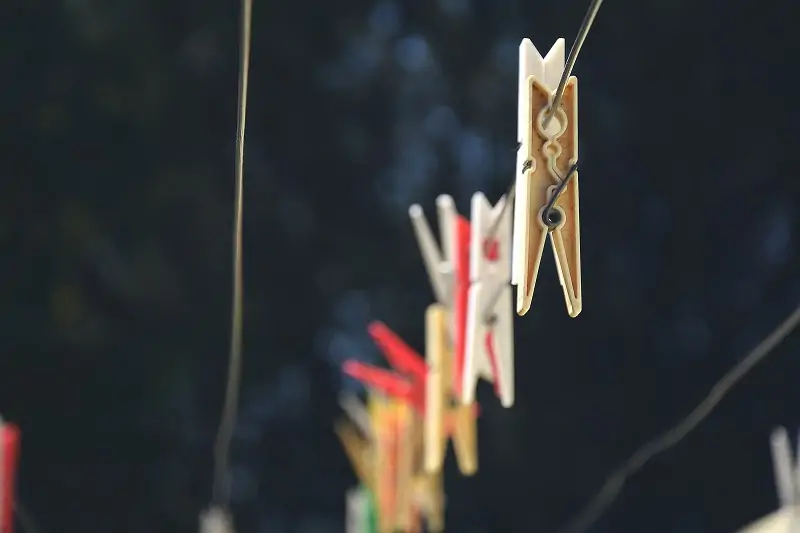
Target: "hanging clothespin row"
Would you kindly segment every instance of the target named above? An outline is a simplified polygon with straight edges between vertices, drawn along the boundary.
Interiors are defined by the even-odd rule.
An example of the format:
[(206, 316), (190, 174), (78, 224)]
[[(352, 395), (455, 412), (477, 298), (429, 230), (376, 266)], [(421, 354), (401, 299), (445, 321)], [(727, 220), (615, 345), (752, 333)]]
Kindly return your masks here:
[(789, 437), (785, 428), (779, 427), (772, 433), (771, 440), (772, 455), (775, 480), (780, 506), (778, 510), (741, 529), (738, 533), (800, 533), (800, 469), (798, 458), (800, 451), (796, 455), (792, 451)]
[[(458, 464), (463, 475), (473, 475), (477, 469), (477, 456), (476, 427), (477, 405), (461, 405), (454, 393), (456, 383), (460, 383), (461, 376), (453, 370), (453, 359), (448, 340), (447, 312), (442, 304), (432, 304), (426, 313), (426, 342), (427, 362), (385, 325), (379, 322), (372, 323), (369, 328), (370, 334), (396, 372), (392, 372), (356, 361), (347, 361), (344, 366), (344, 372), (357, 379), (373, 390), (402, 401), (412, 406), (417, 415), (424, 419), (424, 459), (425, 470), (430, 473), (441, 469), (444, 453), (443, 448), (450, 439), (454, 441)], [(442, 443), (434, 447), (435, 442)]]
[(0, 417), (0, 533), (13, 533), (16, 473), (19, 454), (20, 438), (20, 431), (16, 426), (6, 423)]
[(523, 39), (520, 45), (519, 70), (518, 135), (519, 147), (517, 161), (515, 193), (512, 273), (512, 283), (517, 286), (516, 312), (520, 315), (526, 314), (531, 305), (545, 243), (549, 235), (568, 313), (573, 318), (582, 311), (578, 177), (577, 173), (578, 151), (577, 77), (571, 76), (566, 84), (560, 104), (554, 107), (555, 93), (565, 69), (565, 39), (558, 39), (544, 58), (529, 39)]
[(464, 335), (465, 343), (461, 401), (467, 404), (474, 402), (477, 381), (480, 376), (494, 384), (495, 391), (504, 407), (511, 407), (514, 402), (514, 359), (513, 310), (511, 280), (511, 210), (506, 207), (507, 198), (503, 197), (494, 207), (481, 192), (472, 196), (471, 213), (471, 228), (468, 263), (462, 260), (459, 270), (466, 270), (468, 265), (469, 282), (466, 326)]

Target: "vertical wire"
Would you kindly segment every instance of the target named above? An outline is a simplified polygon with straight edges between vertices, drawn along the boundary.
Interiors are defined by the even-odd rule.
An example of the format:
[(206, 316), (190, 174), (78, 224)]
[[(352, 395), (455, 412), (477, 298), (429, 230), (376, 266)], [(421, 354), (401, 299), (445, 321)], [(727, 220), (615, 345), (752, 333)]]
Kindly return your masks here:
[(242, 0), (241, 17), (237, 125), (235, 156), (235, 184), (233, 246), (233, 293), (230, 346), (228, 372), (223, 409), (214, 449), (214, 476), (212, 501), (225, 509), (228, 505), (230, 494), (229, 466), (232, 435), (236, 423), (241, 376), (242, 356), (243, 309), (243, 277), (242, 254), (243, 213), (244, 145), (252, 21), (252, 0)]

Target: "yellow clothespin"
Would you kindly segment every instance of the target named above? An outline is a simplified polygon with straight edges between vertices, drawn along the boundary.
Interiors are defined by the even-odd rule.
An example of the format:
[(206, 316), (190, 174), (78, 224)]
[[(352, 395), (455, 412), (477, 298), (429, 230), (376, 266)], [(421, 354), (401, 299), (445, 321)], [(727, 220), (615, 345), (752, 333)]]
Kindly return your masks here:
[[(426, 519), (432, 531), (436, 530), (437, 521), (442, 521), (443, 511), (432, 505), (421, 506), (419, 502), (428, 502), (437, 495), (420, 492), (420, 483), (426, 476), (419, 468), (419, 452), (421, 447), (420, 430), (420, 420), (410, 405), (400, 400), (373, 395), (370, 398), (370, 408), (376, 433), (376, 438), (372, 463), (375, 475), (375, 497), (378, 510), (378, 528), (381, 533), (393, 533), (400, 531), (411, 533), (422, 533), (422, 518)], [(439, 495), (438, 500), (443, 501), (443, 497)]]
[(441, 471), (446, 453), (447, 442), (452, 438), (460, 471), (465, 475), (473, 475), (478, 469), (477, 450), (476, 406), (472, 404), (462, 404), (454, 396), (453, 355), (449, 346), (447, 333), (448, 329), (446, 308), (440, 304), (431, 304), (426, 311), (426, 359), (428, 366), (428, 376), (426, 382), (426, 400), (424, 438), (424, 468), (427, 473), (435, 473)]
[[(377, 513), (378, 533), (394, 533), (399, 530), (408, 533), (423, 533), (423, 519), (429, 532), (438, 533), (444, 530), (444, 490), (441, 470), (433, 473), (425, 472), (422, 466), (424, 459), (424, 450), (422, 434), (422, 421), (413, 408), (405, 402), (371, 393), (368, 403), (370, 437), (366, 436), (361, 424), (348, 421), (338, 422), (336, 430), (363, 486), (367, 488), (373, 496)], [(345, 409), (350, 417), (354, 418), (351, 405)]]
[(413, 500), (414, 506), (426, 520), (427, 529), (429, 533), (439, 533), (444, 531), (444, 519), (445, 501), (443, 479), (442, 471), (435, 473), (424, 473), (415, 477), (414, 482)]
[(336, 422), (334, 426), (335, 431), (350, 461), (354, 471), (360, 482), (375, 495), (375, 478), (371, 461), (372, 454), (374, 453), (374, 440), (360, 432), (356, 424), (348, 420), (342, 420)]
[(575, 317), (582, 311), (578, 178), (577, 174), (578, 142), (577, 77), (569, 77), (559, 107), (551, 112), (554, 96), (565, 67), (564, 39), (558, 39), (544, 59), (529, 39), (523, 39), (520, 46), (518, 121), (518, 138), (520, 145), (517, 160), (513, 242), (512, 283), (517, 286), (517, 314), (527, 314), (531, 304), (545, 242), (549, 233), (568, 312), (571, 317)]

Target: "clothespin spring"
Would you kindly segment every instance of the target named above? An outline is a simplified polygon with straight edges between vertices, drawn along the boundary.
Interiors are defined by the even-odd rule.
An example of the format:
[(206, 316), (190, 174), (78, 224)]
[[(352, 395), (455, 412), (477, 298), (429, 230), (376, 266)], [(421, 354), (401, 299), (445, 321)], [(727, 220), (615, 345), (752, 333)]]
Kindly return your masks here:
[(578, 163), (576, 162), (571, 166), (566, 175), (560, 182), (548, 202), (545, 206), (542, 213), (542, 222), (547, 227), (549, 232), (557, 228), (562, 221), (561, 216), (561, 212), (555, 209), (555, 204), (560, 196), (566, 188), (571, 179), (578, 169)]
[[(548, 229), (548, 233), (554, 230), (562, 223), (561, 212), (554, 207), (558, 199), (563, 192), (578, 169), (578, 164), (576, 161), (569, 169), (566, 175), (560, 182), (554, 191), (550, 199), (542, 211), (542, 222)], [(494, 292), (488, 302), (482, 314), (484, 323), (489, 326), (493, 325), (497, 318), (494, 309), (505, 287), (501, 285)], [(495, 235), (499, 226), (498, 221), (503, 217), (503, 212), (513, 200), (516, 188), (512, 185), (507, 196), (507, 200), (503, 206), (501, 212), (492, 225), (487, 233), (488, 239), (492, 239)]]

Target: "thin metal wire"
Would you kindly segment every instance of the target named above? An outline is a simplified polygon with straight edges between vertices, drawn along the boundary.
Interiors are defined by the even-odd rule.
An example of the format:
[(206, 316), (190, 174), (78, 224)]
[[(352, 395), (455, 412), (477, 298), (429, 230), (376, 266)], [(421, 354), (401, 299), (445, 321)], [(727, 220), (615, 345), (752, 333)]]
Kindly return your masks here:
[(558, 86), (556, 90), (552, 104), (542, 123), (543, 129), (546, 129), (559, 107), (568, 81), (577, 59), (577, 57), (585, 41), (602, 4), (603, 0), (592, 0), (570, 51)]
[(669, 450), (685, 438), (703, 421), (709, 416), (717, 405), (724, 399), (734, 386), (762, 361), (787, 337), (800, 325), (800, 305), (777, 328), (743, 359), (724, 375), (714, 386), (704, 400), (681, 421), (675, 426), (656, 438), (648, 442), (631, 455), (626, 461), (609, 476), (600, 490), (581, 513), (559, 530), (560, 533), (583, 533), (596, 522), (599, 517), (610, 507), (619, 495), (628, 479), (644, 467), (646, 463), (658, 455)]
[(244, 145), (252, 21), (252, 0), (242, 0), (241, 15), (240, 54), (235, 169), (235, 186), (233, 248), (233, 293), (231, 334), (228, 373), (225, 394), (225, 400), (214, 449), (214, 476), (212, 502), (224, 509), (227, 509), (230, 494), (229, 463), (230, 447), (234, 428), (236, 423), (241, 376), (243, 317), (243, 272), (242, 261), (244, 150)]

